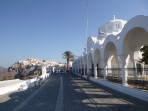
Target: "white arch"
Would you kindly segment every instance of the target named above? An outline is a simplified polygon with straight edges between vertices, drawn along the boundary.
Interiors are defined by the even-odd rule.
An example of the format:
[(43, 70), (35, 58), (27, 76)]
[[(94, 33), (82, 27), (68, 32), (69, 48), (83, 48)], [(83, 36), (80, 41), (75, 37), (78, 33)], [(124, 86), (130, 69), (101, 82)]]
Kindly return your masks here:
[(94, 53), (94, 58), (93, 56), (94, 60), (94, 64), (100, 63), (100, 62), (102, 58), (101, 57), (101, 53), (99, 49), (96, 49)]
[[(148, 34), (148, 25), (146, 24), (148, 20), (148, 16), (139, 15), (135, 17), (134, 16), (131, 20), (130, 19), (124, 27), (122, 31), (119, 36), (119, 44), (122, 44), (120, 45), (119, 46), (120, 51), (119, 49), (120, 53), (120, 54), (124, 54), (126, 52), (122, 51), (125, 49), (123, 49), (125, 44), (125, 41), (128, 41), (127, 37), (128, 39), (128, 37), (133, 35), (135, 32), (135, 34), (139, 32), (136, 32), (140, 30), (139, 29), (142, 31), (143, 29), (143, 32), (147, 32)], [(147, 40), (142, 42), (144, 43), (142, 44), (147, 45), (148, 41), (147, 43)]]
[(119, 48), (119, 46), (117, 37), (114, 35), (109, 35), (109, 37), (107, 37), (107, 40), (106, 38), (102, 46), (102, 51), (101, 55), (102, 53), (102, 58), (105, 59), (107, 58), (104, 58), (106, 54), (105, 53), (106, 48), (105, 50), (106, 46), (110, 43), (113, 43), (115, 47), (117, 54), (118, 56), (119, 50), (118, 46)]
[(122, 44), (123, 42), (122, 47), (122, 54), (126, 54), (127, 55), (131, 52), (136, 48), (137, 50), (137, 47), (140, 47), (144, 45), (148, 45), (148, 32), (142, 28), (141, 28), (138, 27), (134, 28), (130, 30), (129, 31), (124, 38)]
[(119, 62), (116, 48), (114, 43), (112, 42), (108, 42), (105, 47), (104, 54), (104, 62), (107, 62), (105, 63), (106, 65), (106, 71), (107, 69), (106, 75), (112, 74), (110, 75), (114, 74), (114, 75), (118, 73), (117, 70), (114, 70), (119, 68)]
[(93, 70), (94, 66), (93, 68), (94, 64), (93, 57), (91, 53), (90, 52), (87, 56), (87, 62), (88, 60), (87, 65), (87, 74), (91, 76), (94, 76), (94, 71), (93, 73), (94, 69)]
[(88, 37), (87, 42), (87, 52), (90, 53), (93, 51), (95, 43), (97, 42), (97, 37)]
[(105, 43), (104, 53), (103, 57), (105, 58), (103, 59), (109, 59), (109, 57), (114, 56), (116, 56), (117, 58), (118, 53), (117, 55), (117, 50), (115, 44), (115, 42), (114, 44), (111, 40), (109, 43), (108, 41), (106, 45)]
[(87, 58), (89, 59), (87, 59), (88, 63), (87, 61), (88, 67), (89, 68), (91, 68), (93, 61), (92, 55), (93, 54), (89, 53)]
[(85, 55), (84, 58), (84, 75), (87, 75), (87, 55)]

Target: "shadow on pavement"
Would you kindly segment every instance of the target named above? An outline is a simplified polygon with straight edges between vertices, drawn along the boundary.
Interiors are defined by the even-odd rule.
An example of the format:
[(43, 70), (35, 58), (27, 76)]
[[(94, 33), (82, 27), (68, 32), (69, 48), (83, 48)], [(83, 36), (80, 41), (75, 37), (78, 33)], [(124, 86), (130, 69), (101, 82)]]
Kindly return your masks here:
[[(78, 76), (70, 74), (63, 74), (64, 82), (64, 89), (65, 95), (64, 93), (65, 98), (64, 103), (65, 110), (63, 111), (148, 111), (148, 102), (143, 101), (127, 95), (111, 89), (103, 86), (99, 84), (97, 84), (86, 79), (84, 79)], [(70, 96), (67, 96), (68, 95)]]
[(18, 91), (10, 93), (3, 95), (0, 96), (0, 111), (10, 111), (14, 108), (16, 107), (21, 103), (35, 91), (38, 90), (34, 87), (30, 88), (27, 88), (29, 89), (22, 91)]
[[(53, 77), (47, 78), (47, 80), (42, 84), (40, 88), (32, 87), (31, 87), (26, 90), (19, 91), (13, 92), (0, 96), (0, 111), (20, 111), (20, 110), (23, 111), (54, 111), (57, 98), (59, 85), (59, 76), (55, 75)], [(19, 110), (18, 110), (17, 110), (18, 107)]]
[[(124, 94), (119, 92), (103, 86), (99, 84), (97, 84), (82, 78), (75, 75), (69, 74), (61, 74), (61, 75), (63, 78), (63, 96), (64, 100), (63, 102), (64, 106), (64, 110), (62, 111), (148, 111), (148, 103)], [(34, 87), (33, 87), (24, 91), (14, 92), (10, 94), (7, 94), (0, 96), (0, 111), (12, 111), (12, 109), (16, 108), (19, 104), (23, 102), (23, 101), (37, 90), (39, 90)], [(56, 92), (58, 92), (58, 88), (54, 91), (52, 93), (51, 88), (55, 89), (56, 86), (57, 88), (59, 84), (57, 83), (59, 79), (55, 80), (53, 80), (53, 84), (49, 84), (44, 88), (44, 92), (46, 91), (49, 93), (50, 90), (50, 96), (47, 100), (51, 101), (47, 104), (44, 105), (48, 106), (52, 109), (49, 111), (54, 111), (54, 109), (53, 102), (55, 105), (56, 101), (55, 98), (57, 98)], [(54, 87), (54, 84), (58, 84), (56, 85)], [(42, 99), (45, 100), (45, 97)], [(58, 76), (60, 75), (55, 75)], [(48, 90), (46, 89), (49, 88)]]

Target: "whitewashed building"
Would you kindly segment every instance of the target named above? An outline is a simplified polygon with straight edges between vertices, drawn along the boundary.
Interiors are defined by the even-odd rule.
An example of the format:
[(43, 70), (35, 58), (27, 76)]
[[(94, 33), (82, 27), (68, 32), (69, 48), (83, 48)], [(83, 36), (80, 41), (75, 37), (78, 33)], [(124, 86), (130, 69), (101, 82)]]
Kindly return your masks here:
[(136, 69), (139, 63), (140, 62), (138, 62), (141, 57), (140, 48), (143, 46), (148, 46), (148, 16), (140, 15), (134, 17), (128, 21), (117, 19), (116, 19), (114, 15), (113, 20), (112, 20), (98, 28), (98, 36), (96, 37), (88, 37), (87, 41), (86, 46), (82, 55), (73, 62), (73, 72), (84, 76), (85, 77), (93, 77), (102, 79), (107, 80), (111, 76), (109, 75), (120, 78), (123, 85), (127, 85), (127, 81), (129, 77), (137, 78), (139, 72), (136, 70), (133, 71), (132, 69)]

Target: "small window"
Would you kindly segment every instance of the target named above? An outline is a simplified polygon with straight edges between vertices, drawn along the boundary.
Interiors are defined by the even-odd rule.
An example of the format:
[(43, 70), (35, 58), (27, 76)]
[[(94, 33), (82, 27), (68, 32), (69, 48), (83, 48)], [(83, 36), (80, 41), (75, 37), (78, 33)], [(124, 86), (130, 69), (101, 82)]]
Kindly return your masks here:
[(110, 25), (110, 30), (112, 30), (112, 25)]
[(120, 24), (118, 24), (118, 28), (120, 28)]
[(112, 26), (110, 25), (108, 25), (108, 30), (112, 30)]
[(116, 29), (118, 29), (118, 24), (116, 24)]
[(108, 26), (108, 30), (110, 30), (110, 26)]
[(105, 28), (102, 28), (102, 32), (105, 32)]
[(116, 29), (120, 29), (120, 24), (116, 24)]

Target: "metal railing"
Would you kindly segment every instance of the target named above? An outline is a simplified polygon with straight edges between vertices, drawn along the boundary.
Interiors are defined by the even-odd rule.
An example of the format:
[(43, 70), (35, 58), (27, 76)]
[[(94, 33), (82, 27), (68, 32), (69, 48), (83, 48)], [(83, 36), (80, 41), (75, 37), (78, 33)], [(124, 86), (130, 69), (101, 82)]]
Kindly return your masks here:
[[(143, 67), (139, 68), (125, 68), (124, 71), (125, 69), (125, 74), (127, 74), (127, 83), (132, 86), (138, 88), (147, 89), (148, 91), (148, 67)], [(95, 69), (97, 70), (97, 77), (102, 78), (103, 80), (104, 76), (104, 71), (108, 72), (107, 73), (107, 77), (106, 77), (108, 81), (109, 81), (122, 84), (122, 69), (120, 68), (108, 68), (106, 69), (100, 68)], [(89, 76), (93, 77), (95, 76), (94, 73), (94, 69), (90, 68), (92, 69), (89, 69), (89, 73), (88, 71)], [(82, 74), (84, 74), (84, 72), (82, 71), (82, 69), (76, 69), (76, 72), (78, 72)], [(87, 69), (86, 68), (84, 69), (83, 70), (86, 70), (85, 71), (85, 75), (87, 75)]]
[(94, 77), (94, 69), (89, 69), (89, 76)]
[(97, 77), (102, 78), (104, 78), (104, 69), (102, 68), (98, 68), (96, 69), (97, 71)]
[(122, 72), (121, 74), (122, 69), (120, 68), (108, 68), (106, 69), (107, 73), (107, 79), (112, 82), (121, 83), (122, 83)]
[(125, 70), (128, 75), (128, 81), (127, 81), (129, 85), (130, 85), (137, 88), (146, 89), (148, 90), (148, 68), (126, 68)]

